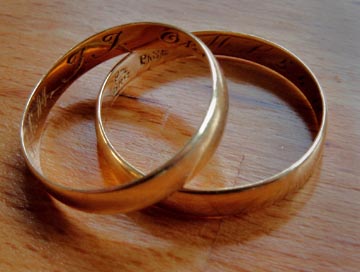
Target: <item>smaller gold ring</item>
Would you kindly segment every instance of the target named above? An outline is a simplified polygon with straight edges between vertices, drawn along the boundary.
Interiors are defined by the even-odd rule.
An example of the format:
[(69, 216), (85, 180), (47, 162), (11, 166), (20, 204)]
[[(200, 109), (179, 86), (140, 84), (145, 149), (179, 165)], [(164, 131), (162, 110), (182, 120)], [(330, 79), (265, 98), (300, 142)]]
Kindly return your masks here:
[[(218, 144), (222, 135), (227, 114), (228, 103), (227, 90), (221, 70), (215, 58), (210, 51), (197, 37), (178, 28), (169, 25), (157, 23), (133, 23), (108, 29), (92, 36), (74, 47), (61, 58), (56, 63), (37, 85), (31, 94), (25, 108), (21, 124), (21, 143), (26, 162), (30, 169), (41, 182), (52, 196), (64, 203), (78, 209), (91, 212), (128, 212), (146, 207), (165, 198), (170, 194), (177, 190), (199, 170), (211, 156)], [(136, 51), (138, 50), (148, 50), (156, 61), (143, 63), (139, 59), (142, 69), (149, 69), (153, 63), (159, 62), (163, 57), (169, 59), (181, 56), (196, 56), (210, 65), (213, 87), (213, 93), (208, 111), (199, 129), (185, 146), (170, 160), (147, 176), (136, 179), (126, 184), (95, 190), (83, 190), (64, 186), (51, 180), (43, 173), (40, 162), (40, 141), (46, 118), (49, 112), (63, 92), (80, 76), (95, 66), (107, 60), (122, 54)], [(100, 145), (106, 143), (109, 148), (106, 138), (102, 138), (102, 128), (97, 126)], [(126, 75), (120, 79), (124, 82), (133, 77), (130, 69)], [(118, 90), (114, 90), (112, 95), (116, 97)]]
[[(267, 40), (250, 35), (227, 32), (209, 31), (193, 33), (207, 45), (214, 55), (230, 57), (246, 60), (262, 65), (273, 70), (286, 78), (300, 90), (309, 102), (315, 113), (318, 129), (316, 136), (311, 146), (303, 156), (286, 169), (268, 178), (246, 185), (210, 190), (181, 189), (159, 204), (159, 205), (175, 211), (192, 215), (207, 216), (216, 216), (229, 215), (241, 212), (245, 212), (268, 205), (295, 191), (304, 184), (309, 177), (320, 156), (324, 141), (326, 129), (327, 110), (324, 94), (316, 78), (309, 68), (296, 56), (282, 47)], [(112, 149), (109, 160), (118, 161), (123, 167), (122, 171), (129, 173), (135, 177), (142, 177), (142, 173), (123, 158), (119, 153)], [(107, 90), (112, 83), (113, 74), (125, 67), (133, 65), (137, 57), (129, 55), (127, 59), (120, 62), (115, 66), (104, 83), (102, 88)], [(97, 121), (101, 123), (101, 114), (97, 114)], [(120, 172), (119, 166), (115, 171)]]

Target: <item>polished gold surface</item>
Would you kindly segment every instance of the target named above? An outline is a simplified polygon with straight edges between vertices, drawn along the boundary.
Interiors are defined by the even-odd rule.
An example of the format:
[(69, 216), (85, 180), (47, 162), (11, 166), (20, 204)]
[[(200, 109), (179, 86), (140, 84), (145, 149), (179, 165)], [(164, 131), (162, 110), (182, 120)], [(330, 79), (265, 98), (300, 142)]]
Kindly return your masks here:
[[(263, 180), (255, 181), (250, 184), (220, 189), (205, 190), (185, 189), (180, 190), (164, 201), (160, 205), (178, 212), (195, 215), (208, 216), (215, 216), (228, 215), (251, 210), (268, 205), (295, 191), (303, 185), (309, 177), (320, 156), (324, 140), (326, 127), (326, 106), (324, 94), (317, 80), (309, 68), (297, 57), (285, 49), (269, 41), (251, 35), (222, 32), (196, 32), (196, 36), (200, 37), (216, 56), (230, 57), (250, 61), (264, 66), (278, 73), (289, 80), (306, 98), (311, 105), (316, 117), (317, 124), (317, 133), (311, 146), (302, 157), (283, 171)], [(119, 62), (107, 78), (102, 88), (98, 102), (97, 121), (103, 133), (98, 140), (102, 141), (102, 137), (106, 137), (102, 122), (101, 109), (103, 96), (110, 96), (113, 89), (120, 93), (125, 84), (119, 84), (117, 78), (120, 73), (132, 67), (134, 74), (139, 74), (143, 71), (136, 64), (139, 58), (137, 54), (130, 54), (127, 58)], [(107, 151), (110, 146), (101, 145), (111, 166), (121, 182), (125, 179), (126, 174), (139, 178), (143, 176), (142, 172), (134, 167), (111, 146), (111, 152)]]
[[(224, 128), (228, 105), (227, 90), (219, 65), (209, 49), (196, 37), (175, 27), (157, 23), (133, 23), (112, 28), (99, 33), (80, 43), (63, 56), (40, 81), (33, 91), (26, 105), (21, 125), (21, 135), (22, 147), (26, 162), (33, 173), (43, 183), (50, 194), (64, 203), (78, 209), (93, 212), (127, 212), (143, 208), (163, 199), (173, 192), (177, 190), (201, 168), (211, 156), (219, 142)], [(52, 182), (50, 178), (43, 173), (40, 162), (40, 141), (46, 118), (53, 105), (65, 90), (81, 75), (95, 66), (109, 59), (125, 53), (136, 51), (147, 52), (138, 55), (138, 68), (145, 70), (149, 69), (153, 64), (159, 63), (163, 60), (186, 56), (195, 56), (210, 64), (213, 88), (213, 94), (208, 111), (197, 132), (185, 146), (170, 160), (147, 176), (141, 177), (126, 184), (97, 190), (83, 190), (64, 186), (59, 183)], [(113, 90), (112, 96), (116, 97), (119, 93), (121, 86), (136, 75), (130, 68), (117, 76), (118, 89)], [(114, 152), (101, 127), (98, 125), (99, 144), (108, 146), (107, 153)]]

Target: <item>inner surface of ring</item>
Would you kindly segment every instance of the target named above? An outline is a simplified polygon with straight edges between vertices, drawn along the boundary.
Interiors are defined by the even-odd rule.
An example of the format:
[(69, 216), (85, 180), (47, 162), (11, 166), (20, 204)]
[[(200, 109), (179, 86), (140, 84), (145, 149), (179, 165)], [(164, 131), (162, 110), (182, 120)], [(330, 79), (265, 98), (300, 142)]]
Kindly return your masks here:
[[(237, 56), (243, 60), (236, 59), (221, 61), (226, 76), (230, 81), (230, 108), (228, 125), (220, 149), (203, 172), (185, 187), (202, 190), (237, 186), (254, 182), (271, 176), (285, 169), (301, 157), (307, 150), (316, 136), (322, 116), (321, 100), (316, 85), (307, 72), (298, 61), (277, 48), (273, 48), (268, 45), (236, 37), (209, 36), (212, 40), (205, 42), (215, 54), (230, 56)], [(109, 135), (111, 141), (124, 159), (128, 159), (136, 167), (146, 173), (156, 164), (173, 155), (170, 147), (166, 147), (164, 157), (164, 147), (169, 140), (170, 132), (161, 142), (161, 130), (165, 130), (161, 126), (154, 128), (153, 121), (146, 120), (146, 114), (150, 113), (153, 108), (140, 101), (146, 99), (144, 77), (140, 75), (136, 82), (123, 89), (124, 95), (111, 107), (106, 107), (108, 111), (106, 130)], [(172, 112), (167, 110), (165, 115), (170, 122), (166, 131), (183, 131), (182, 122), (175, 122), (171, 125)], [(138, 118), (129, 129), (130, 118), (126, 118), (126, 114), (134, 110)], [(124, 101), (137, 94), (139, 89), (144, 89), (140, 99), (133, 103)], [(157, 78), (153, 74), (146, 77), (156, 81), (168, 74), (165, 70), (158, 72)], [(131, 65), (131, 55), (125, 63), (118, 64), (115, 71)], [(177, 109), (176, 103), (172, 105), (167, 104), (166, 100), (154, 102), (172, 109)], [(169, 145), (179, 142), (179, 138), (186, 136), (186, 132), (177, 134)], [(182, 96), (185, 104), (189, 103), (188, 94), (177, 95), (179, 102)], [(143, 160), (137, 154), (156, 154)], [(168, 96), (165, 92), (158, 97), (169, 97), (174, 90), (168, 90)], [(201, 101), (201, 96), (191, 107), (197, 107)], [(155, 123), (161, 124), (165, 116), (161, 116)], [(122, 119), (116, 118), (112, 119), (111, 114), (120, 115)], [(253, 63), (258, 62), (266, 64), (269, 68)], [(243, 61), (250, 58), (254, 62)], [(193, 116), (193, 112), (188, 112), (188, 116)], [(159, 143), (155, 143), (152, 138), (157, 139)], [(220, 47), (227, 45), (225, 50)], [(188, 119), (187, 115), (181, 117)], [(132, 146), (131, 142), (137, 142)], [(219, 157), (218, 154), (226, 154)]]
[[(203, 49), (197, 46), (197, 44), (190, 40), (187, 35), (168, 26), (145, 24), (130, 24), (119, 28), (114, 28), (95, 35), (91, 37), (70, 51), (60, 59), (36, 87), (36, 91), (28, 103), (22, 126), (22, 133), (24, 148), (31, 167), (35, 167), (36, 171), (42, 174), (42, 169), (40, 161), (40, 142), (43, 130), (49, 111), (67, 88), (78, 78), (83, 74), (92, 68), (105, 61), (119, 55), (145, 48), (150, 52), (156, 52), (161, 48), (161, 54), (157, 61), (163, 56), (171, 57), (171, 51), (178, 56), (187, 55), (194, 55), (199, 57), (205, 61)], [(144, 70), (149, 69), (153, 63), (148, 62), (142, 66)], [(182, 43), (187, 40), (186, 46)]]

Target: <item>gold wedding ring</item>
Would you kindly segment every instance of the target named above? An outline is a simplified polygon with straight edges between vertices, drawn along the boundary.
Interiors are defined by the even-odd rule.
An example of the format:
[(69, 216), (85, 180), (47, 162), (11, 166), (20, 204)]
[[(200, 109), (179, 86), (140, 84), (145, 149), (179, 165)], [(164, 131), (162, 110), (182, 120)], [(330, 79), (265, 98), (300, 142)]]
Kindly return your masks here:
[[(253, 184), (210, 190), (181, 189), (159, 204), (160, 205), (175, 211), (193, 215), (206, 216), (214, 216), (229, 215), (241, 212), (246, 212), (272, 203), (295, 191), (304, 184), (311, 174), (314, 166), (319, 159), (324, 141), (326, 129), (326, 106), (324, 94), (316, 78), (309, 68), (295, 55), (278, 45), (266, 40), (250, 35), (227, 32), (199, 32), (193, 33), (201, 39), (216, 56), (223, 56), (247, 60), (264, 66), (271, 69), (286, 78), (296, 86), (307, 99), (316, 115), (317, 127), (317, 133), (311, 146), (303, 156), (286, 169), (268, 178), (251, 183)], [(130, 54), (127, 58), (119, 62), (109, 74), (100, 91), (97, 107), (97, 123), (99, 134), (99, 141), (107, 156), (106, 157), (115, 173), (121, 180), (127, 173), (133, 178), (141, 178), (144, 174), (129, 163), (113, 148), (105, 133), (102, 120), (101, 111), (103, 97), (109, 95), (114, 88), (119, 92), (125, 85), (119, 86), (116, 80), (118, 74), (132, 66), (132, 74), (138, 74), (142, 72), (138, 64), (139, 56)]]
[[(44, 185), (49, 193), (55, 198), (68, 205), (81, 210), (93, 212), (127, 212), (144, 208), (165, 198), (170, 194), (179, 189), (206, 163), (219, 143), (225, 124), (228, 106), (227, 90), (221, 70), (215, 58), (209, 49), (195, 36), (173, 26), (156, 23), (133, 23), (112, 28), (94, 35), (77, 45), (59, 59), (46, 75), (42, 78), (33, 91), (26, 105), (21, 124), (21, 142), (27, 165), (35, 175)], [(63, 92), (80, 76), (95, 66), (109, 59), (125, 53), (133, 52), (145, 50), (147, 55), (139, 55), (139, 67), (144, 70), (149, 69), (153, 64), (161, 62), (163, 58), (168, 60), (174, 58), (189, 56), (195, 56), (210, 64), (213, 88), (213, 93), (208, 111), (198, 130), (180, 151), (170, 160), (163, 165), (146, 176), (131, 174), (136, 179), (126, 184), (95, 190), (84, 190), (67, 187), (53, 181), (43, 173), (40, 162), (40, 147), (41, 137), (45, 122), (49, 112)], [(115, 152), (105, 136), (102, 127), (97, 126), (99, 141), (107, 146), (107, 155), (111, 154), (119, 168), (124, 166), (116, 159)], [(136, 76), (131, 68), (118, 76), (118, 89), (114, 89), (113, 97), (117, 96), (123, 83)]]

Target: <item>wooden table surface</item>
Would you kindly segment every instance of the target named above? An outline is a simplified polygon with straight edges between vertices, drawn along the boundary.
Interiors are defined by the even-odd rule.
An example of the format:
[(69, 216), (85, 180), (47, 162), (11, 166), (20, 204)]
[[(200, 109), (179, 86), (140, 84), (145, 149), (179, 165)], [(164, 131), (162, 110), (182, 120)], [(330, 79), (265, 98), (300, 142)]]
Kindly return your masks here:
[[(19, 1), (2, 0), (0, 6), (0, 39), (1, 43), (0, 66), (0, 271), (360, 271), (360, 177), (360, 94), (360, 1), (190, 1), (186, 0), (170, 1)], [(67, 207), (51, 199), (26, 167), (20, 148), (19, 126), (24, 105), (36, 83), (58, 58), (74, 45), (89, 36), (106, 28), (135, 21), (159, 21), (179, 26), (190, 31), (205, 30), (225, 30), (254, 34), (278, 43), (292, 51), (308, 64), (319, 79), (327, 98), (329, 109), (328, 133), (322, 160), (309, 181), (301, 190), (272, 206), (246, 214), (214, 220), (184, 217), (155, 208), (129, 214), (101, 215), (83, 213)], [(313, 122), (306, 103), (296, 96), (280, 78), (241, 62), (222, 60), (222, 64), (230, 86), (230, 115), (223, 142), (210, 163), (190, 186), (215, 186), (239, 184), (265, 177), (284, 168), (301, 155), (311, 143)], [(110, 109), (108, 128), (117, 147), (139, 168), (149, 171), (169, 158), (189, 137), (199, 123), (208, 105), (209, 95), (206, 67), (192, 61), (179, 60), (142, 75), (126, 91), (140, 97), (118, 111)], [(94, 128), (94, 99), (102, 81), (113, 62), (99, 67), (77, 81), (57, 104), (48, 121), (42, 144), (42, 164), (47, 175), (57, 181), (80, 187), (104, 186), (110, 177), (101, 172), (101, 159), (97, 156), (96, 139)]]

